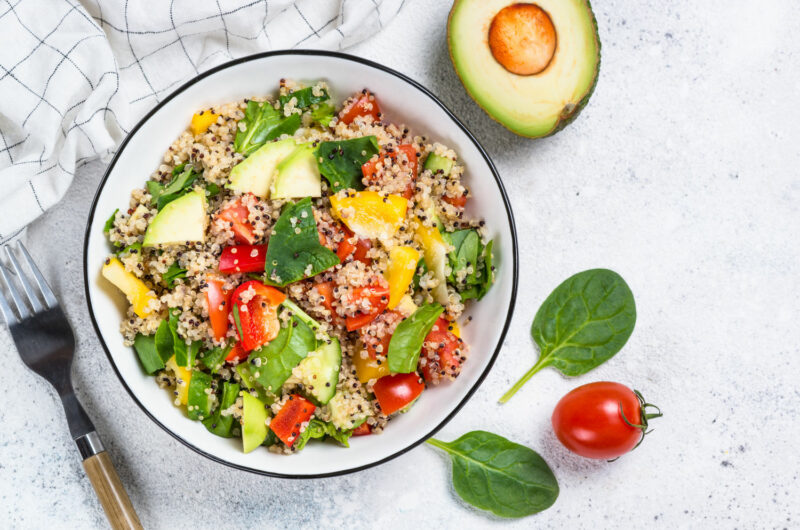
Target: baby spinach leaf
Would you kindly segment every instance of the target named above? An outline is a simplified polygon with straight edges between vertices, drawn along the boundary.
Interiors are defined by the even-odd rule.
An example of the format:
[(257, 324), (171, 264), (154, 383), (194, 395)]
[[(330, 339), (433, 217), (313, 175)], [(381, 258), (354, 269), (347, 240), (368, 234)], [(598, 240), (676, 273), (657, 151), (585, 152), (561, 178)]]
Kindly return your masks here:
[(241, 121), (234, 140), (234, 150), (247, 157), (268, 141), (277, 138), (283, 134), (294, 134), (301, 124), (300, 115), (293, 115), (285, 118), (282, 112), (276, 109), (268, 102), (258, 102), (250, 100), (247, 105), (245, 112), (245, 116)]
[(305, 198), (297, 202), (286, 206), (274, 226), (273, 234), (270, 238), (266, 257), (265, 268), (268, 281), (274, 285), (283, 286), (315, 275), (341, 262), (336, 254), (319, 242), (319, 237), (310, 198)]
[(231, 407), (235, 402), (240, 390), (240, 385), (233, 383), (223, 382), (222, 397), (220, 403), (213, 415), (201, 421), (207, 429), (212, 433), (222, 437), (231, 437), (231, 429), (234, 419), (233, 415), (221, 415), (222, 411)]
[(244, 337), (240, 317), (238, 304), (234, 304), (232, 309), (232, 313), (237, 332), (240, 339)]
[(217, 372), (221, 368), (224, 363), (225, 359), (232, 349), (231, 345), (224, 345), (205, 352), (199, 357), (203, 365), (213, 374)]
[(349, 140), (321, 142), (315, 153), (318, 161), (320, 173), (327, 179), (333, 192), (337, 192), (343, 189), (363, 190), (362, 177), (362, 165), (379, 152), (379, 147), (375, 136), (365, 136)]
[(531, 333), (540, 350), (540, 357), (533, 367), (500, 399), (501, 404), (508, 401), (533, 375), (546, 366), (553, 366), (569, 377), (586, 373), (614, 356), (625, 344), (633, 331), (636, 319), (636, 308), (632, 292), (620, 275), (607, 269), (593, 269), (578, 273), (567, 279), (552, 292), (538, 310), (532, 324)]
[(208, 182), (205, 187), (207, 197), (210, 198), (214, 197), (220, 193), (221, 189), (216, 183)]
[(181, 278), (185, 278), (187, 274), (187, 270), (180, 267), (177, 262), (173, 262), (165, 273), (162, 277), (167, 287), (170, 289), (174, 288), (175, 280)]
[(173, 356), (174, 352), (172, 331), (167, 320), (161, 320), (154, 337), (156, 350), (163, 363), (165, 363)]
[(352, 434), (352, 430), (339, 430), (331, 422), (324, 422), (318, 419), (314, 418), (309, 423), (305, 429), (299, 436), (293, 445), (295, 451), (301, 450), (310, 439), (320, 439), (329, 437), (335, 440), (345, 447), (349, 447), (349, 438)]
[(438, 302), (421, 306), (411, 316), (399, 323), (390, 341), (388, 351), (388, 365), (391, 373), (410, 373), (416, 370), (421, 350), (425, 338), (444, 309)]
[(445, 442), (432, 438), (426, 442), (448, 453), (452, 462), (452, 477), (454, 489), (463, 500), (480, 509), (489, 511), (501, 517), (517, 518), (541, 512), (554, 504), (559, 494), (559, 487), (554, 474), (541, 456), (529, 448), (515, 443), (495, 434), (480, 430), (470, 432), (451, 442)]
[(254, 373), (257, 369), (248, 363), (240, 363), (235, 366), (234, 369), (239, 376), (241, 384), (252, 394), (264, 403), (269, 404), (273, 403), (274, 401), (273, 397), (268, 397), (265, 391), (258, 383)]
[(332, 104), (328, 103), (321, 103), (316, 109), (312, 110), (311, 115), (312, 119), (320, 124), (324, 127), (328, 127), (334, 116), (335, 108)]
[(116, 215), (119, 211), (119, 209), (117, 208), (106, 221), (104, 225), (103, 232), (106, 234), (110, 233), (109, 232), (113, 227)]
[(169, 318), (168, 322), (170, 331), (172, 336), (173, 348), (176, 364), (186, 368), (192, 368), (194, 362), (194, 358), (189, 356), (192, 352), (184, 339), (179, 335), (177, 331), (180, 313), (179, 311), (171, 309), (169, 312)]
[(183, 164), (174, 168), (172, 172), (173, 176), (169, 183), (165, 185), (156, 181), (150, 181), (146, 182), (146, 187), (148, 192), (152, 197), (151, 202), (160, 210), (167, 204), (191, 190), (192, 185), (200, 173), (195, 172), (193, 165)]
[(119, 257), (123, 257), (132, 254), (139, 254), (139, 258), (141, 259), (142, 242), (137, 242), (123, 248), (115, 254)]
[(307, 324), (297, 317), (292, 317), (289, 324), (281, 329), (277, 337), (255, 355), (261, 358), (261, 365), (258, 369), (259, 375), (255, 378), (267, 391), (277, 395), (285, 382), (291, 375), (292, 369), (300, 363), (309, 353), (317, 348), (317, 340), (314, 332)]
[(292, 92), (288, 94), (280, 96), (279, 100), (282, 108), (293, 98), (296, 98), (295, 108), (302, 109), (306, 108), (314, 104), (320, 103), (330, 98), (326, 90), (322, 89), (322, 95), (316, 97), (313, 92), (313, 87), (307, 87)]
[(140, 333), (135, 337), (133, 346), (146, 373), (152, 374), (165, 367), (164, 363), (156, 351), (155, 338), (153, 335), (147, 336)]

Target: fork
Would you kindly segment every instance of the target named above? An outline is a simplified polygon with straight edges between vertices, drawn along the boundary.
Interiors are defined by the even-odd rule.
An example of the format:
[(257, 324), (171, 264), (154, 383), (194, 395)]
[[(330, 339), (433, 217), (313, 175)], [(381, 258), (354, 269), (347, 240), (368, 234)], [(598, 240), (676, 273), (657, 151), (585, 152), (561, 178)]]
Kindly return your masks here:
[[(26, 275), (9, 245), (3, 246), (9, 261), (25, 296), (15, 287), (6, 268), (0, 262), (0, 313), (7, 324), (22, 360), (30, 369), (49, 382), (58, 392), (63, 405), (71, 434), (83, 459), (84, 468), (103, 507), (112, 529), (142, 529), (141, 524), (121, 481), (91, 421), (75, 395), (71, 380), (71, 368), (75, 347), (74, 336), (68, 321), (51, 289), (21, 242), (17, 242), (16, 249), (27, 264), (35, 281), (36, 287)], [(12, 309), (2, 290), (4, 285), (16, 309), (16, 314)]]

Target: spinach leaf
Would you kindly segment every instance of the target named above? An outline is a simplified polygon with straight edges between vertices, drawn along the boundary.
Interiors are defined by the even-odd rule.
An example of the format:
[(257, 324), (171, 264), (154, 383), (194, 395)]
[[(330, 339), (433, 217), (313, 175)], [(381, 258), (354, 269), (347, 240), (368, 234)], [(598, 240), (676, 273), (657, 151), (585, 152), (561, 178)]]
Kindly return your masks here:
[(331, 438), (335, 440), (345, 447), (349, 447), (349, 439), (352, 434), (352, 430), (339, 430), (331, 422), (324, 422), (318, 419), (314, 418), (309, 423), (303, 432), (302, 431), (293, 445), (295, 451), (300, 451), (310, 439), (321, 439), (327, 437)]
[(317, 348), (317, 340), (314, 332), (307, 324), (297, 317), (293, 316), (288, 326), (283, 327), (276, 338), (255, 354), (262, 359), (256, 380), (269, 392), (278, 396), (282, 386), (292, 373), (292, 369), (300, 363), (309, 353)]
[(154, 337), (156, 350), (163, 363), (166, 363), (174, 354), (172, 331), (167, 320), (161, 320)]
[(141, 256), (142, 242), (137, 242), (127, 246), (115, 254), (119, 257), (122, 257), (131, 254), (138, 254), (141, 261)]
[(185, 278), (187, 274), (187, 270), (180, 267), (177, 262), (173, 262), (168, 269), (164, 274), (162, 278), (168, 288), (170, 289), (174, 288), (174, 284), (177, 279), (181, 278)]
[(206, 193), (206, 198), (210, 198), (214, 197), (220, 193), (221, 189), (216, 183), (208, 182), (205, 187)]
[(527, 447), (512, 442), (501, 436), (484, 431), (472, 431), (449, 443), (432, 438), (426, 442), (448, 453), (452, 462), (452, 479), (455, 490), (463, 500), (480, 509), (489, 511), (501, 517), (517, 518), (541, 512), (554, 504), (559, 494), (559, 487), (553, 472), (539, 454)]
[(307, 88), (300, 89), (285, 95), (280, 96), (279, 101), (282, 108), (293, 98), (296, 98), (295, 108), (302, 109), (306, 108), (314, 104), (320, 103), (330, 98), (327, 91), (323, 89), (321, 96), (315, 96), (313, 93), (313, 87), (305, 87)]
[(175, 361), (177, 365), (187, 368), (192, 368), (194, 364), (194, 359), (199, 349), (199, 343), (197, 347), (193, 344), (188, 346), (185, 339), (180, 336), (177, 331), (180, 313), (178, 310), (170, 310), (168, 322), (170, 331), (172, 336), (172, 345), (175, 357)]
[(250, 100), (247, 105), (245, 116), (241, 121), (234, 140), (234, 149), (245, 156), (249, 156), (268, 141), (277, 138), (283, 134), (294, 134), (301, 124), (300, 115), (294, 115), (284, 118), (283, 113), (275, 108), (268, 102), (258, 102)]
[(235, 402), (240, 390), (240, 385), (233, 383), (223, 382), (223, 386), (222, 397), (220, 403), (213, 415), (201, 421), (207, 429), (212, 433), (222, 437), (231, 437), (231, 430), (233, 423), (234, 415), (222, 415), (222, 411), (231, 407)]
[(607, 269), (593, 269), (578, 273), (567, 279), (552, 292), (538, 310), (532, 324), (531, 333), (541, 352), (538, 361), (500, 400), (501, 404), (507, 402), (533, 375), (546, 366), (553, 366), (569, 377), (586, 373), (614, 356), (625, 344), (633, 331), (636, 319), (636, 308), (632, 292), (620, 275)]
[(484, 248), (482, 254), (484, 265), (484, 270), (477, 298), (480, 300), (489, 290), (493, 284), (494, 280), (493, 249), (493, 240), (490, 240)]
[(225, 346), (217, 347), (200, 355), (200, 359), (202, 363), (212, 374), (217, 373), (224, 363), (227, 356), (232, 348), (229, 344)]
[(165, 367), (164, 363), (156, 351), (155, 338), (153, 335), (147, 336), (140, 333), (135, 337), (133, 346), (146, 373), (152, 374)]
[(316, 109), (312, 110), (311, 114), (312, 120), (313, 120), (319, 123), (324, 127), (328, 127), (334, 116), (335, 108), (332, 104), (328, 103), (324, 103), (319, 105)]
[(106, 221), (104, 225), (103, 232), (104, 234), (108, 234), (113, 227), (116, 215), (119, 211), (119, 209), (117, 208)]
[(145, 182), (148, 193), (152, 196), (152, 202), (159, 211), (167, 204), (178, 198), (191, 190), (192, 185), (200, 173), (194, 171), (194, 167), (188, 164), (184, 164), (175, 167), (172, 171), (173, 177), (167, 185), (154, 181)]
[(414, 290), (420, 289), (419, 286), (422, 275), (423, 277), (428, 271), (427, 266), (425, 262), (423, 256), (418, 262), (415, 269), (415, 273), (412, 279), (412, 285)]
[(416, 370), (420, 354), (425, 338), (444, 309), (438, 302), (421, 306), (411, 316), (399, 323), (390, 341), (388, 351), (388, 365), (391, 373), (410, 373)]
[(311, 203), (311, 199), (307, 197), (296, 203), (291, 203), (286, 206), (274, 226), (273, 234), (270, 238), (266, 257), (265, 268), (268, 281), (274, 285), (283, 286), (315, 275), (334, 266), (341, 262), (336, 254), (320, 243)]
[(342, 141), (330, 141), (320, 143), (315, 153), (317, 160), (322, 159), (319, 163), (319, 170), (329, 183), (334, 193), (344, 189), (363, 190), (362, 180), (363, 176), (361, 167), (380, 150), (375, 136), (366, 136), (358, 138)]
[(241, 323), (238, 304), (233, 304), (232, 312), (235, 325), (240, 341), (244, 336), (243, 331)]

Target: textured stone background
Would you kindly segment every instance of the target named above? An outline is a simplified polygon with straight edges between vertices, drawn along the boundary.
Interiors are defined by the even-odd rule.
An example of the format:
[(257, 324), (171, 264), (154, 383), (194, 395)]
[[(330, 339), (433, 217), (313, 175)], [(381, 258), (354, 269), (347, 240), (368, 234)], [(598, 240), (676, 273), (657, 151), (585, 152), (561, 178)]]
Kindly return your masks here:
[[(354, 527), (481, 528), (490, 524), (518, 527), (797, 527), (800, 523), (797, 455), (800, 354), (798, 261), (800, 257), (800, 149), (800, 112), (797, 105), (800, 15), (791, 2), (687, 1), (644, 3), (598, 0), (595, 7), (603, 45), (603, 66), (596, 94), (577, 122), (553, 138), (535, 142), (516, 137), (492, 121), (464, 94), (445, 51), (445, 24), (449, 3), (412, 0), (380, 35), (350, 51), (398, 69), (425, 84), (466, 122), (493, 157), (511, 196), (521, 240), (520, 296), (511, 330), (495, 368), (475, 396), (439, 435), (447, 441), (471, 429), (488, 429), (537, 449), (553, 467), (561, 486), (561, 496), (551, 510), (521, 521), (500, 521), (463, 505), (449, 487), (447, 460), (425, 445), (387, 464), (354, 475), (315, 481), (276, 480), (235, 471), (208, 461), (178, 443), (145, 417), (119, 384), (93, 332), (83, 297), (81, 255), (85, 219), (104, 165), (96, 163), (83, 167), (64, 201), (30, 228), (26, 240), (54, 285), (77, 332), (79, 347), (73, 373), (77, 389), (108, 447), (146, 527)], [(72, 443), (55, 393), (21, 364), (5, 330), (0, 330), (0, 356), (7, 371), (0, 397), (0, 527), (104, 527), (106, 523)], [(614, 268), (626, 278), (636, 295), (639, 317), (632, 339), (617, 357), (590, 374), (571, 381), (549, 369), (539, 374), (506, 406), (497, 406), (497, 397), (531, 365), (536, 355), (527, 331), (537, 307), (551, 289), (573, 272), (598, 266)], [(579, 384), (607, 379), (635, 386), (666, 411), (644, 446), (614, 463), (586, 461), (567, 453), (556, 441), (548, 424), (552, 408), (562, 395)]]

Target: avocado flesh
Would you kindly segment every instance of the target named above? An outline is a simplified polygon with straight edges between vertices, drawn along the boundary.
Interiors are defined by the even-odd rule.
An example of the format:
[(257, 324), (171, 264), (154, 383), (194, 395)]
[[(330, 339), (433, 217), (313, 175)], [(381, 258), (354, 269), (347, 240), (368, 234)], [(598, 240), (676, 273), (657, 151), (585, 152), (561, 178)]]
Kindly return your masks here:
[(548, 14), (556, 30), (558, 40), (555, 52), (548, 66), (538, 74), (526, 76), (513, 74), (505, 69), (493, 56), (488, 43), (488, 29), (496, 13), (513, 2), (506, 0), (456, 0), (450, 13), (448, 28), (448, 41), (454, 66), (469, 94), (488, 114), (510, 130), (523, 136), (534, 137), (546, 136), (557, 131), (572, 120), (587, 102), (596, 82), (600, 59), (600, 46), (595, 19), (587, 0), (540, 0), (535, 3)]
[(207, 221), (205, 192), (201, 189), (197, 189), (170, 202), (160, 210), (150, 223), (146, 231), (142, 246), (149, 247), (158, 245), (179, 244), (190, 242), (204, 242)]
[(321, 197), (321, 177), (313, 148), (309, 145), (300, 145), (277, 166), (277, 175), (273, 183), (271, 198), (288, 198)]
[(265, 199), (269, 197), (270, 188), (273, 182), (278, 165), (296, 149), (296, 144), (293, 138), (279, 141), (267, 143), (253, 153), (243, 161), (232, 168), (230, 178), (229, 188), (240, 193), (252, 193), (257, 196)]

